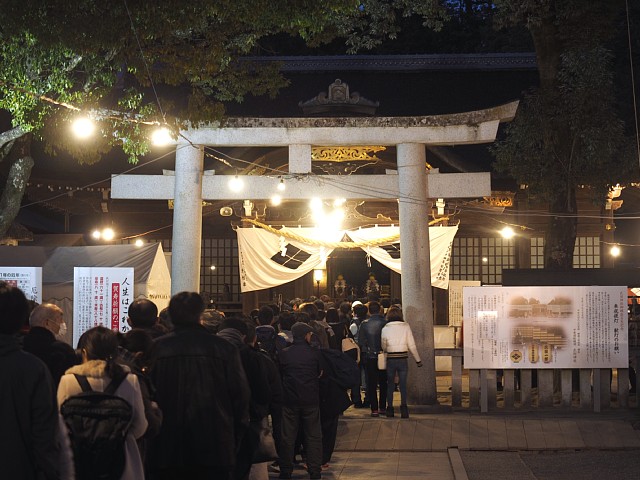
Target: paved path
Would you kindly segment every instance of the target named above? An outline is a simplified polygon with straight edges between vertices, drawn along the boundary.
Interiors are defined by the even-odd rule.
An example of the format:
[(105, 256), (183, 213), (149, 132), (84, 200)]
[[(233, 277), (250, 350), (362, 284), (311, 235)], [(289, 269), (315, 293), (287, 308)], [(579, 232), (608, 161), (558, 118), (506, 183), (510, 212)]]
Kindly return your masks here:
[[(349, 409), (340, 419), (336, 449), (329, 469), (323, 472), (323, 478), (347, 480), (433, 480), (489, 480), (518, 478), (525, 480), (576, 478), (595, 479), (640, 478), (640, 413), (628, 410), (608, 411), (596, 414), (590, 412), (545, 410), (521, 413), (499, 413), (483, 415), (476, 413), (412, 414), (410, 419), (388, 418), (371, 418), (366, 410)], [(305, 471), (300, 468), (294, 472), (294, 478), (308, 478)], [(629, 476), (631, 471), (638, 474)]]

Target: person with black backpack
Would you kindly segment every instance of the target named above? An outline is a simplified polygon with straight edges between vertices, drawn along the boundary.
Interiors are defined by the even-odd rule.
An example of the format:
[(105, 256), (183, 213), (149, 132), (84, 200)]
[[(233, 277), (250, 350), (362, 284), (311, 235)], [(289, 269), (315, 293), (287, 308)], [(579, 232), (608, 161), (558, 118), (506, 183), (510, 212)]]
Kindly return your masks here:
[(138, 378), (116, 362), (118, 351), (118, 341), (116, 333), (99, 325), (87, 331), (79, 338), (78, 347), (82, 355), (82, 363), (69, 369), (61, 379), (57, 396), (60, 411), (69, 432), (76, 470), (76, 480), (136, 480), (144, 478), (143, 467), (136, 440), (144, 434), (148, 427)]

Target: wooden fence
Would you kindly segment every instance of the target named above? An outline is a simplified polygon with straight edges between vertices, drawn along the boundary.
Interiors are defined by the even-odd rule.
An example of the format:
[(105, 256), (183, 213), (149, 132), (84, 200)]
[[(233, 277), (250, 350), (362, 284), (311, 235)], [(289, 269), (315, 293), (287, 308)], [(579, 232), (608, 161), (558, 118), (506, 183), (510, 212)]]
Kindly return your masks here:
[[(463, 348), (435, 348), (436, 356), (451, 357), (450, 404), (455, 408), (479, 409), (483, 413), (492, 410), (510, 410), (538, 408), (553, 408), (591, 410), (597, 412), (611, 407), (624, 408), (640, 408), (640, 401), (636, 393), (629, 392), (631, 370), (627, 368), (611, 369), (581, 369), (577, 370), (565, 369), (538, 369), (468, 370), (469, 390), (463, 392)], [(631, 348), (629, 356), (635, 360), (634, 365), (640, 365), (640, 348)], [(636, 377), (640, 373), (636, 367)], [(613, 381), (612, 374), (617, 378)]]

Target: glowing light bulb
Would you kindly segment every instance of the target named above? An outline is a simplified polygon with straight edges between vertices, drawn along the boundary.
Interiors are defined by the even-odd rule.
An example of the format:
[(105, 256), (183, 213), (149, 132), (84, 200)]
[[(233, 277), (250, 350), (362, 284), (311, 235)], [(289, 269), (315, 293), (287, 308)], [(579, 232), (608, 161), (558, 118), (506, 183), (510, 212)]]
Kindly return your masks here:
[(72, 124), (72, 129), (74, 133), (77, 137), (81, 139), (85, 139), (91, 136), (95, 130), (95, 125), (92, 120), (86, 117), (78, 117)]
[(621, 251), (620, 247), (617, 245), (613, 245), (610, 250), (610, 254), (614, 257), (618, 257), (620, 255)]
[(315, 197), (310, 200), (310, 201), (309, 205), (312, 211), (317, 212), (321, 211), (323, 207), (323, 203), (321, 199), (316, 197)]
[(137, 247), (142, 247), (144, 245), (144, 241), (142, 239), (138, 238), (137, 240), (136, 238), (135, 245)]
[(210, 268), (211, 271), (215, 271), (216, 270), (216, 266), (215, 265), (211, 265)]
[(244, 183), (242, 179), (241, 179), (236, 175), (231, 179), (229, 180), (228, 185), (232, 192), (238, 192), (242, 191), (244, 187)]
[(92, 233), (92, 238), (98, 240), (100, 239), (102, 235), (100, 231), (96, 229)]
[(113, 229), (111, 228), (105, 228), (102, 232), (102, 238), (107, 241), (110, 241), (114, 239), (115, 235), (115, 233)]
[(347, 199), (341, 198), (334, 200), (333, 205), (334, 208), (337, 208), (345, 204)]
[(284, 191), (286, 188), (285, 184), (283, 179), (280, 179), (280, 181), (277, 187), (278, 190), (280, 191)]
[(274, 206), (279, 206), (282, 202), (282, 197), (279, 195), (273, 195), (270, 200), (271, 205)]
[(506, 239), (509, 239), (513, 238), (515, 234), (514, 230), (510, 227), (504, 227), (500, 232), (502, 237)]
[(169, 129), (165, 127), (160, 127), (153, 132), (151, 138), (153, 145), (158, 146), (165, 146), (169, 144), (172, 140), (172, 138)]

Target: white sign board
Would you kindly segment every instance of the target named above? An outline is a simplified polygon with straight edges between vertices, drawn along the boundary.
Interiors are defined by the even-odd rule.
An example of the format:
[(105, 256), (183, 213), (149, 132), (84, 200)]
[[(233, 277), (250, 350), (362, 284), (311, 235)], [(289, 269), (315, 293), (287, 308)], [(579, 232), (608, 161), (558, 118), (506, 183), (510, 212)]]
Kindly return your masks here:
[(127, 321), (129, 304), (134, 300), (134, 268), (74, 267), (74, 291), (73, 344), (76, 345), (81, 335), (86, 331), (96, 326), (103, 326), (123, 333), (129, 331), (130, 327)]
[(456, 280), (450, 280), (449, 285), (448, 294), (449, 326), (462, 326), (463, 320), (463, 288), (471, 286), (481, 286), (481, 281)]
[(15, 287), (19, 288), (25, 295), (27, 299), (42, 304), (42, 267), (0, 267), (0, 280), (4, 281)]
[(628, 340), (627, 287), (592, 286), (586, 287), (564, 286), (557, 287), (464, 287), (464, 367), (471, 369), (552, 368), (628, 368)]

